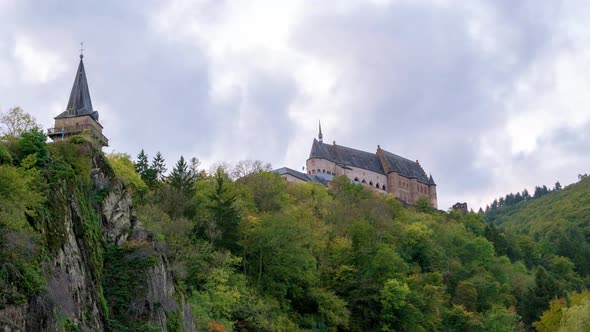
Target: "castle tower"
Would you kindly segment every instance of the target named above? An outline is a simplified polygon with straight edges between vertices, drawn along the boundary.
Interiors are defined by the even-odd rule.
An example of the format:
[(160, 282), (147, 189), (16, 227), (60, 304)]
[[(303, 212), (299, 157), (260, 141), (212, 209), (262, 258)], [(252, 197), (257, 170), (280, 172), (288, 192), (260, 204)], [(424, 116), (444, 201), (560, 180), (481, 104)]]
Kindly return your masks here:
[(432, 207), (437, 208), (438, 208), (437, 201), (437, 190), (435, 180), (434, 182), (433, 178), (431, 174), (429, 178), (429, 183), (428, 187), (429, 191), (429, 196), (430, 202)]
[(54, 128), (48, 129), (48, 135), (54, 142), (59, 141), (67, 141), (71, 136), (83, 133), (87, 133), (102, 146), (108, 146), (108, 140), (102, 133), (103, 126), (98, 122), (99, 116), (97, 111), (94, 111), (91, 100), (83, 60), (83, 54), (80, 54), (80, 60), (66, 110), (55, 118), (55, 123)]

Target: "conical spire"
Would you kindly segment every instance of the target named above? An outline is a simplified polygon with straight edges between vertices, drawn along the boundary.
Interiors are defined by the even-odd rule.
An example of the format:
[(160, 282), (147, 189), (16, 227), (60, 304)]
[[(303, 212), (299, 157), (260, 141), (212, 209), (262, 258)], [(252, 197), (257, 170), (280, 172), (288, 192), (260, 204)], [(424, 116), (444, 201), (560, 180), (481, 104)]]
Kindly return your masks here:
[(85, 115), (90, 115), (96, 120), (98, 120), (98, 113), (94, 112), (89, 91), (88, 84), (83, 61), (83, 54), (80, 54), (80, 60), (66, 109), (64, 113), (60, 114), (57, 118)]
[(323, 136), (321, 128), (321, 121), (319, 121), (319, 133), (318, 138), (320, 143), (324, 142), (323, 141)]
[(437, 185), (436, 184), (431, 174), (430, 175), (429, 180), (429, 184), (433, 185)]

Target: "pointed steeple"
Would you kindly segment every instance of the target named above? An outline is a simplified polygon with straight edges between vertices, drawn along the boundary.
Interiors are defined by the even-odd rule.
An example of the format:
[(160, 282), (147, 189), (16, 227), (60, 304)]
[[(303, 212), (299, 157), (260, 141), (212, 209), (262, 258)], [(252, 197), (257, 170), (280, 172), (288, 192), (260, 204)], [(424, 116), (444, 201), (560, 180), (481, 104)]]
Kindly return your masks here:
[(430, 173), (429, 181), (428, 181), (430, 185), (436, 185), (436, 183), (435, 183), (433, 178), (431, 174)]
[(321, 120), (319, 123), (319, 133), (318, 138), (320, 143), (324, 142), (323, 141), (323, 136), (321, 128)]
[(94, 120), (98, 121), (98, 113), (93, 110), (93, 108), (89, 91), (88, 84), (83, 61), (83, 54), (80, 54), (80, 60), (66, 109), (67, 110), (55, 118), (69, 117), (85, 115), (90, 115)]

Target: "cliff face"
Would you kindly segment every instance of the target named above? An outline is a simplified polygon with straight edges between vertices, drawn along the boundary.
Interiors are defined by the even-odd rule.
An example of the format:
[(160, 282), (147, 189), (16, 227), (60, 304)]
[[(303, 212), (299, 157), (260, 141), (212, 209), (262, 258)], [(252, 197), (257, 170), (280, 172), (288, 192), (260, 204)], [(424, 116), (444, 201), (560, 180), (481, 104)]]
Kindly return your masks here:
[(81, 145), (78, 149), (84, 149), (92, 163), (89, 183), (79, 180), (60, 183), (48, 199), (47, 212), (41, 219), (47, 257), (42, 268), (47, 291), (31, 298), (24, 305), (7, 307), (0, 311), (0, 331), (106, 331), (129, 325), (141, 329), (145, 327), (163, 331), (174, 330), (195, 331), (191, 309), (175, 287), (164, 248), (152, 239), (151, 234), (143, 230), (140, 222), (136, 217), (131, 196), (121, 182), (116, 177), (101, 153), (94, 151), (90, 147)]

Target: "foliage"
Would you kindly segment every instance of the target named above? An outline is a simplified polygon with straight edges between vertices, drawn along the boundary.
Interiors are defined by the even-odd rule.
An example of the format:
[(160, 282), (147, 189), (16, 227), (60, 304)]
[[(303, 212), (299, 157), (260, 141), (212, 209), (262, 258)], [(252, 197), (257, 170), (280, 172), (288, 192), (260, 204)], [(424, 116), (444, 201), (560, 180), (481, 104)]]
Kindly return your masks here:
[(557, 331), (561, 330), (566, 331), (579, 331), (588, 330), (588, 310), (590, 310), (590, 292), (585, 290), (581, 292), (573, 292), (566, 298), (562, 297), (552, 299), (547, 310), (543, 312), (539, 320), (532, 324), (538, 332), (542, 332)]
[(39, 127), (35, 127), (31, 129), (21, 133), (19, 139), (19, 152), (18, 159), (21, 160), (25, 159), (28, 156), (34, 154), (36, 157), (36, 161), (38, 165), (42, 165), (46, 163), (49, 157), (49, 153), (48, 148), (46, 144), (47, 137)]
[(0, 146), (0, 165), (4, 164), (8, 164), (8, 165), (12, 164), (12, 157), (7, 149), (1, 145)]
[(171, 173), (167, 178), (167, 180), (171, 187), (177, 191), (180, 195), (191, 196), (193, 193), (193, 186), (196, 179), (196, 175), (190, 169), (183, 156), (181, 156), (173, 169)]
[(155, 172), (155, 176), (158, 181), (163, 181), (164, 179), (164, 175), (167, 171), (166, 167), (165, 160), (160, 152), (158, 151), (155, 157), (153, 158), (152, 163), (150, 168), (154, 170)]
[[(159, 264), (163, 252), (177, 291), (174, 297), (186, 299), (200, 331), (520, 331), (533, 329), (570, 330), (587, 326), (590, 246), (586, 239), (590, 180), (535, 197), (525, 193), (504, 197), (491, 225), (483, 220), (491, 214), (444, 212), (431, 209), (426, 199), (416, 207), (405, 208), (392, 196), (377, 194), (340, 176), (332, 180), (330, 189), (316, 183), (287, 183), (274, 173), (258, 169), (251, 172), (245, 163), (237, 181), (221, 167), (210, 174), (198, 170), (199, 160), (179, 160), (166, 181), (164, 160), (160, 153), (148, 166), (148, 155), (141, 151), (135, 165), (126, 154), (109, 154), (109, 163), (126, 188), (141, 193), (141, 200), (135, 200), (133, 208), (149, 240), (107, 246), (103, 241), (99, 204), (109, 188), (99, 188), (90, 181), (90, 159), (100, 163), (103, 156), (87, 144), (50, 143), (46, 160), (39, 163), (39, 151), (25, 154), (20, 139), (0, 143), (14, 160), (0, 164), (0, 282), (0, 306), (24, 303), (44, 291), (45, 283), (42, 267), (67, 241), (64, 219), (69, 214), (80, 227), (75, 230), (99, 298), (105, 298), (102, 309), (111, 331), (155, 331), (144, 307), (146, 289), (145, 270)], [(181, 311), (165, 310), (168, 330), (182, 329)], [(73, 330), (79, 325), (63, 323)], [(111, 171), (108, 164), (100, 166)]]
[(141, 193), (147, 191), (148, 187), (145, 183), (137, 173), (129, 155), (122, 153), (118, 153), (112, 152), (107, 157), (117, 177), (122, 180), (124, 184), (128, 187), (133, 189)]
[(5, 114), (0, 113), (0, 136), (9, 137), (18, 137), (24, 132), (40, 127), (37, 123), (35, 118), (29, 114), (24, 112), (20, 107), (16, 106), (9, 109), (9, 111)]
[[(104, 263), (105, 269), (102, 284), (105, 291), (105, 297), (108, 303), (110, 310), (110, 316), (109, 325), (110, 329), (120, 331), (144, 331), (151, 329), (145, 322), (148, 317), (141, 317), (136, 314), (136, 309), (133, 305), (137, 298), (141, 299), (147, 293), (147, 286), (145, 280), (145, 270), (158, 262), (152, 249), (146, 246), (129, 246), (112, 246), (107, 249)], [(158, 331), (154, 327), (151, 330)]]

